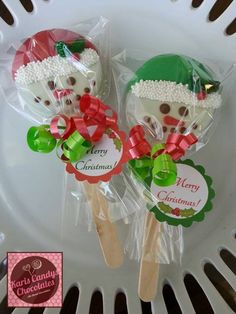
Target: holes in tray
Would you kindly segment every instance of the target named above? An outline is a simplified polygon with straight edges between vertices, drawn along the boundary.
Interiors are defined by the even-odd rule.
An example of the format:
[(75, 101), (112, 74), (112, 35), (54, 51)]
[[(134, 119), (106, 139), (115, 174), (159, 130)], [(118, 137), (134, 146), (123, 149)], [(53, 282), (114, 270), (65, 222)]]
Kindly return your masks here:
[(31, 308), (28, 313), (29, 314), (43, 314), (44, 313), (44, 309), (46, 308)]
[(184, 283), (189, 296), (193, 306), (196, 313), (197, 314), (207, 313), (208, 314), (214, 314), (214, 312), (203, 290), (195, 278), (190, 274), (186, 274), (184, 278)]
[(2, 301), (1, 300), (0, 307), (0, 313), (9, 314), (11, 314), (14, 310), (16, 308), (13, 308), (7, 307), (7, 299), (6, 295)]
[(5, 275), (6, 275), (7, 269), (7, 260), (5, 257), (5, 259), (1, 261), (0, 266), (0, 282)]
[(174, 292), (172, 288), (169, 284), (165, 284), (162, 291), (165, 303), (168, 313), (169, 314), (182, 314), (181, 308), (180, 307), (175, 296)]
[(231, 252), (224, 248), (220, 250), (220, 256), (225, 263), (231, 270), (236, 276), (236, 258)]
[(30, 0), (19, 0), (22, 5), (27, 12), (30, 13), (32, 12), (34, 8), (33, 5), (32, 1)]
[(232, 34), (236, 33), (236, 17), (228, 26), (226, 29), (226, 34), (229, 35), (234, 35)]
[(145, 302), (141, 300), (140, 301), (141, 303), (142, 313), (147, 314), (152, 314), (151, 306), (151, 302)]
[(126, 301), (126, 297), (124, 293), (123, 292), (119, 292), (116, 296), (115, 300), (115, 304), (114, 313), (117, 314), (128, 314), (127, 304)]
[(63, 305), (61, 309), (60, 314), (68, 314), (68, 313), (72, 314), (76, 313), (77, 306), (79, 297), (79, 289), (76, 287), (74, 286), (70, 288), (67, 293), (64, 300)]
[(9, 25), (13, 25), (14, 23), (14, 19), (11, 13), (2, 0), (0, 0), (0, 17)]
[(200, 7), (200, 6), (203, 2), (205, 0), (192, 0), (192, 6), (193, 8), (197, 8)]
[(234, 290), (228, 282), (211, 263), (207, 262), (204, 266), (204, 271), (208, 278), (214, 286), (225, 301), (235, 313), (236, 311), (235, 292)]
[(217, 0), (214, 5), (210, 11), (209, 15), (208, 17), (210, 21), (214, 21), (218, 19), (225, 11), (230, 5), (233, 1), (234, 0), (227, 0), (221, 1), (223, 0)]
[(94, 292), (91, 298), (89, 313), (90, 314), (103, 314), (103, 300), (102, 293), (98, 290)]

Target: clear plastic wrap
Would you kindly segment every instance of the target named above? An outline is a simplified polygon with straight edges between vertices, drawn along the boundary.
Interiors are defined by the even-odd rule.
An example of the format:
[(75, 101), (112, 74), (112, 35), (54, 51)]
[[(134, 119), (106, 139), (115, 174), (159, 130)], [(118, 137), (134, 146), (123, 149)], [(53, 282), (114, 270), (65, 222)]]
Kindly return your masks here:
[[(190, 156), (201, 148), (206, 145), (216, 126), (220, 115), (220, 110), (222, 103), (222, 83), (232, 70), (232, 66), (223, 66), (208, 60), (198, 61), (187, 56), (172, 54), (165, 54), (149, 57), (143, 56), (143, 53), (136, 51), (124, 51), (113, 58), (112, 67), (118, 100), (118, 112), (123, 129), (128, 130), (137, 125), (141, 126), (145, 134), (138, 134), (150, 144), (150, 155), (137, 156), (137, 160), (152, 166), (140, 170), (133, 162), (129, 163), (129, 175), (132, 181), (139, 181), (141, 188), (138, 193), (146, 200), (146, 204), (134, 215), (125, 249), (130, 258), (153, 263), (161, 263), (180, 262), (184, 246), (181, 225), (172, 226), (165, 222), (160, 222), (155, 219), (153, 213), (149, 212), (159, 201), (157, 195), (152, 194), (150, 190), (150, 184), (154, 178), (152, 169), (155, 160), (162, 155), (168, 155), (167, 162), (162, 164), (164, 168), (156, 183), (165, 186), (174, 184), (176, 179), (176, 173), (173, 181), (168, 184), (167, 175), (170, 169), (168, 163), (172, 163), (174, 168), (176, 161)], [(173, 139), (188, 139), (188, 144), (181, 150), (173, 149)], [(173, 215), (179, 215), (179, 212), (173, 210)], [(149, 159), (153, 159), (151, 164)]]
[(207, 143), (217, 123), (222, 102), (221, 92), (222, 88), (220, 83), (224, 78), (227, 72), (221, 73), (218, 65), (208, 60), (204, 60), (204, 64), (192, 58), (182, 55), (168, 54), (158, 55), (153, 57), (146, 61), (132, 52), (128, 53), (124, 51), (113, 58), (113, 71), (115, 79), (117, 91), (119, 96), (119, 115), (126, 128), (138, 124), (144, 126), (145, 132), (148, 139), (151, 143), (161, 142), (165, 142), (170, 133), (186, 134), (193, 133), (198, 139), (197, 143), (188, 150), (186, 157), (191, 152), (197, 151)]
[[(31, 121), (40, 125), (32, 128), (32, 133), (28, 132), (27, 139), (30, 148), (35, 151), (45, 153), (51, 152), (55, 147), (56, 140), (50, 134), (52, 127), (51, 121), (59, 114), (65, 117), (58, 121), (58, 130), (57, 139), (63, 138), (66, 126), (65, 122), (71, 117), (80, 115), (80, 101), (82, 96), (88, 94), (104, 99), (108, 96), (110, 87), (110, 60), (109, 21), (103, 17), (98, 17), (80, 23), (72, 27), (56, 28), (41, 31), (28, 38), (13, 43), (5, 55), (1, 55), (0, 66), (1, 93), (12, 108)], [(83, 183), (79, 182), (72, 176), (66, 180), (65, 191), (66, 199), (63, 205), (65, 211), (72, 210), (71, 205), (77, 206), (87, 202), (84, 191)], [(70, 192), (77, 197), (78, 204), (72, 200), (68, 202)], [(61, 151), (57, 146), (57, 155), (61, 159)], [(83, 197), (78, 197), (78, 193), (82, 193)], [(82, 220), (83, 225), (88, 220)], [(59, 161), (55, 155), (55, 162)], [(41, 139), (45, 135), (43, 142)]]
[[(26, 137), (29, 148), (35, 152), (42, 153), (49, 153), (56, 149), (55, 162), (65, 162), (66, 170), (70, 175), (66, 174), (65, 187), (63, 198), (62, 227), (62, 237), (68, 224), (72, 227), (80, 223), (91, 229), (94, 222), (105, 261), (111, 268), (119, 267), (123, 261), (123, 252), (115, 226), (111, 221), (127, 217), (124, 209), (122, 212), (122, 203), (116, 202), (119, 198), (119, 190), (113, 190), (112, 184), (108, 185), (97, 182), (110, 180), (110, 170), (114, 168), (114, 174), (119, 173), (126, 160), (124, 145), (125, 133), (119, 130), (115, 109), (102, 102), (108, 96), (110, 87), (110, 56), (109, 23), (106, 18), (100, 17), (85, 21), (73, 27), (59, 28), (43, 30), (20, 42), (13, 43), (11, 48), (6, 55), (1, 57), (0, 63), (1, 73), (0, 79), (4, 82), (1, 88), (7, 103), (25, 117), (37, 124), (29, 129)], [(104, 158), (106, 163), (109, 163), (109, 148), (113, 151), (115, 158), (112, 165), (100, 166), (96, 158)], [(78, 167), (84, 163), (85, 170)], [(108, 189), (112, 197), (107, 197)], [(103, 144), (108, 148), (102, 151)], [(120, 209), (115, 208), (118, 203)], [(86, 174), (88, 169), (91, 174)], [(67, 226), (63, 225), (66, 220)], [(87, 167), (88, 162), (92, 163)]]
[(72, 27), (50, 29), (41, 31), (24, 40), (18, 42), (14, 42), (6, 55), (1, 55), (0, 62), (2, 89), (7, 103), (27, 118), (38, 123), (48, 123), (52, 117), (59, 113), (61, 114), (72, 115), (78, 112), (78, 101), (83, 93), (87, 93), (104, 99), (109, 93), (110, 72), (109, 65), (110, 52), (108, 19), (101, 17), (83, 22)]
[(128, 236), (126, 240), (125, 247), (125, 252), (131, 259), (139, 261), (144, 260), (148, 262), (152, 262), (162, 264), (168, 264), (172, 262), (181, 263), (181, 260), (184, 249), (183, 232), (182, 226), (172, 226), (164, 222), (160, 223), (155, 219), (154, 215), (143, 208), (145, 210), (139, 212), (135, 214), (131, 223)]

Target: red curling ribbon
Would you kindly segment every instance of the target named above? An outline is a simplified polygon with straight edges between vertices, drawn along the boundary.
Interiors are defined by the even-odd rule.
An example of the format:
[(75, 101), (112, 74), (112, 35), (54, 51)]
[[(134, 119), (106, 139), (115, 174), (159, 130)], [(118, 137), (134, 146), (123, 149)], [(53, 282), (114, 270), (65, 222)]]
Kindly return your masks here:
[[(117, 114), (108, 106), (104, 104), (98, 99), (95, 97), (86, 94), (81, 97), (80, 105), (80, 109), (84, 116), (76, 116), (68, 117), (62, 114), (55, 117), (51, 120), (50, 130), (52, 135), (57, 139), (66, 139), (76, 130), (88, 141), (92, 142), (96, 142), (100, 140), (103, 135), (106, 128), (117, 125)], [(59, 133), (59, 126), (58, 124), (60, 119), (63, 119), (65, 124), (65, 129), (63, 133)], [(94, 132), (90, 136), (88, 128), (90, 126), (95, 126)], [(106, 111), (112, 111), (112, 117), (106, 115)]]
[(149, 155), (151, 150), (151, 145), (146, 141), (145, 137), (145, 133), (143, 127), (140, 125), (136, 125), (130, 130), (128, 142), (129, 146), (129, 151), (131, 158), (132, 159), (136, 159), (140, 158), (145, 155)]
[[(113, 111), (110, 107), (104, 104), (97, 98), (88, 94), (85, 94), (81, 97), (80, 102), (80, 111), (84, 113), (85, 120), (94, 123), (99, 123), (107, 125), (105, 126), (110, 126), (116, 124), (117, 124), (117, 113)], [(113, 116), (108, 116), (106, 113), (107, 111), (111, 111), (112, 115)]]
[[(51, 134), (57, 139), (65, 139), (69, 137), (69, 135), (73, 133), (72, 130), (72, 125), (71, 120), (70, 118), (66, 116), (61, 114), (56, 116), (51, 120), (50, 129)], [(65, 123), (65, 129), (62, 134), (59, 132), (59, 128), (58, 123), (60, 119), (63, 119)]]
[(163, 154), (169, 154), (172, 158), (173, 160), (177, 160), (184, 156), (187, 149), (198, 141), (197, 137), (192, 133), (185, 135), (175, 133), (171, 133), (167, 138), (166, 145), (165, 143), (165, 148), (157, 151), (153, 156), (153, 158), (155, 158), (160, 155)]

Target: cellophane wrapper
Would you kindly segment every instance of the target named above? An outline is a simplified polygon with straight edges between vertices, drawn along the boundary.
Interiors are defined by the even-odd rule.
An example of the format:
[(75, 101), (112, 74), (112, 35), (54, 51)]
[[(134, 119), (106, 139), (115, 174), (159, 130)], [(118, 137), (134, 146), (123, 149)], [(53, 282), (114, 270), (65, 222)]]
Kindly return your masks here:
[[(222, 105), (222, 101), (227, 95), (227, 83), (236, 65), (226, 64), (206, 59), (192, 58), (183, 55), (171, 54), (150, 54), (139, 51), (123, 51), (112, 58), (112, 68), (118, 100), (118, 111), (122, 128), (128, 132), (134, 125), (141, 125), (145, 132), (145, 138), (152, 146), (158, 143), (166, 143), (168, 136), (173, 133), (186, 135), (192, 133), (197, 139), (197, 143), (191, 146), (185, 153), (184, 158), (189, 157), (207, 144), (217, 125)], [(131, 259), (152, 261), (160, 263), (181, 262), (184, 247), (183, 234), (183, 229), (182, 225), (174, 226), (170, 225), (165, 222), (156, 222), (153, 213), (149, 212), (159, 201), (156, 195), (152, 194), (149, 186), (145, 180), (140, 180), (139, 174), (130, 164), (126, 170), (131, 181), (139, 181), (139, 198), (143, 199), (143, 206), (134, 214), (125, 248), (126, 252)]]
[[(35, 34), (30, 34), (28, 38), (22, 38), (12, 43), (7, 52), (2, 54), (0, 58), (0, 79), (1, 83), (0, 92), (10, 106), (28, 120), (37, 125), (45, 125), (49, 127), (52, 118), (60, 114), (69, 117), (80, 114), (79, 103), (82, 95), (87, 94), (96, 97), (105, 103), (110, 91), (111, 74), (110, 63), (110, 30), (109, 21), (103, 17), (96, 17), (71, 26), (64, 26), (40, 31)], [(66, 222), (73, 226), (84, 225), (91, 230), (95, 214), (101, 219), (114, 221), (124, 218), (128, 215), (130, 192), (128, 190), (122, 191), (118, 188), (114, 188), (113, 180), (109, 183), (101, 183), (91, 186), (85, 182), (77, 181), (74, 176), (65, 172), (64, 185), (64, 194), (62, 198), (62, 234)], [(96, 212), (93, 211), (90, 196), (92, 189), (98, 198)], [(109, 214), (104, 215), (104, 206), (109, 206)], [(55, 155), (55, 162), (62, 162), (59, 158)], [(60, 120), (61, 128), (65, 126), (64, 121)], [(111, 106), (114, 111), (118, 108)], [(33, 159), (35, 151), (31, 153)]]

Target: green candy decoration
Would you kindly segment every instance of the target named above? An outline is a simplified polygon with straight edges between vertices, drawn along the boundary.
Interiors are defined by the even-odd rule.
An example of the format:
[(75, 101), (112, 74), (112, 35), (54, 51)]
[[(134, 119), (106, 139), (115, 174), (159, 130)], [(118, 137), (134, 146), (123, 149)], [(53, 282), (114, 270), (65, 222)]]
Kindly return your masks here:
[(55, 48), (58, 54), (63, 58), (68, 56), (72, 54), (70, 53), (81, 53), (85, 48), (85, 40), (83, 39), (79, 39), (69, 43), (62, 42), (64, 41), (60, 41), (56, 43)]

